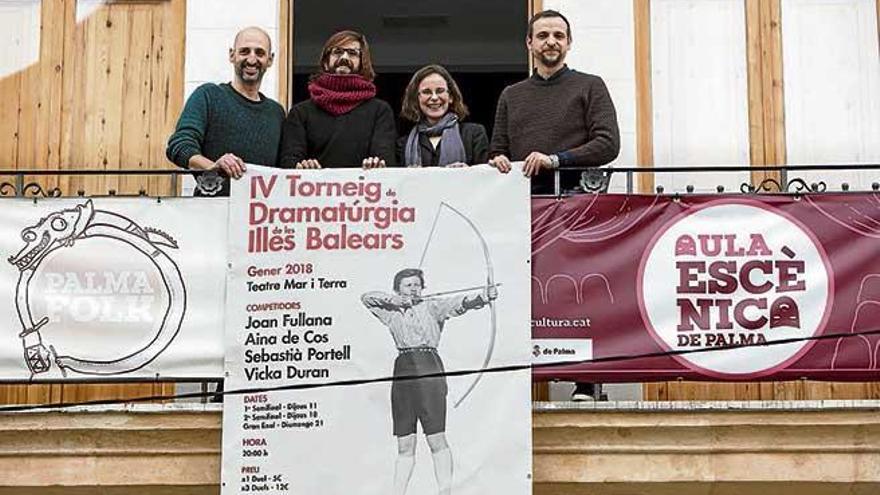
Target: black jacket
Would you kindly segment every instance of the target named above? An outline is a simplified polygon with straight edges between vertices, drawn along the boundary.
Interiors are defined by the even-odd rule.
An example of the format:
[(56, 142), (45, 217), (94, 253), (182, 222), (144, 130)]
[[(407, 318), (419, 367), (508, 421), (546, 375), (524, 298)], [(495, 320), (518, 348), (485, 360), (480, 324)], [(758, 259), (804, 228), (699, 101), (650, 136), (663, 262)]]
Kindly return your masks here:
[(364, 158), (377, 156), (385, 160), (388, 167), (396, 164), (395, 147), (396, 128), (391, 107), (385, 102), (375, 97), (362, 103), (346, 114), (335, 116), (318, 107), (311, 99), (293, 106), (284, 122), (279, 164), (283, 168), (294, 168), (297, 163), (305, 159), (317, 159), (323, 168), (360, 167)]
[[(488, 138), (485, 128), (480, 124), (468, 122), (459, 123), (459, 128), (467, 160), (467, 165), (474, 165), (487, 163), (488, 157)], [(422, 166), (438, 166), (440, 151), (443, 144), (442, 139), (435, 150), (427, 136), (421, 135), (419, 139), (421, 154)], [(397, 139), (397, 160), (401, 165), (405, 165), (405, 150), (409, 132)]]

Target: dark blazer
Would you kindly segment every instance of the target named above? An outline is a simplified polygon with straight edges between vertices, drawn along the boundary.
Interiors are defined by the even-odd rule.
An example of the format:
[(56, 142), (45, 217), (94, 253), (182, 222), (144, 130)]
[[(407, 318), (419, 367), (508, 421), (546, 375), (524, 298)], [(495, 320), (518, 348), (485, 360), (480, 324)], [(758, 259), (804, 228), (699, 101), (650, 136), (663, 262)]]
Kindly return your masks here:
[[(467, 160), (467, 165), (473, 165), (487, 163), (488, 159), (488, 138), (485, 128), (481, 124), (466, 122), (458, 124)], [(435, 150), (428, 138), (423, 135), (419, 137), (422, 166), (438, 166), (440, 151), (443, 144), (442, 139)], [(405, 150), (409, 131), (397, 140), (397, 154), (398, 162), (405, 167)]]

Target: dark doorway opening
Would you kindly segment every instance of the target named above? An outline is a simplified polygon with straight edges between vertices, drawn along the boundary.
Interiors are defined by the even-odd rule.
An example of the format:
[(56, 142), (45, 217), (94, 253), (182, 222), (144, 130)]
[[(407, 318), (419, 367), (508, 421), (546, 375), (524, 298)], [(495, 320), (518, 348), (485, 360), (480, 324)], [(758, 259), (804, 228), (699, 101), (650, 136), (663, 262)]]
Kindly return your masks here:
[[(377, 77), (378, 97), (388, 102), (399, 116), (404, 90), (414, 72), (424, 65), (438, 63), (447, 67), (459, 85), (472, 115), (467, 120), (483, 124), (491, 136), (497, 99), (504, 87), (525, 78), (528, 70), (525, 36), (528, 9), (527, 0), (447, 0), (443, 2), (430, 2), (418, 0), (303, 0), (293, 2), (295, 20), (292, 73), (292, 104), (308, 99), (307, 85), (309, 76), (316, 72), (321, 48), (330, 34), (343, 29), (354, 29), (365, 34), (371, 46)], [(400, 120), (397, 127), (400, 133), (408, 132), (410, 124)]]

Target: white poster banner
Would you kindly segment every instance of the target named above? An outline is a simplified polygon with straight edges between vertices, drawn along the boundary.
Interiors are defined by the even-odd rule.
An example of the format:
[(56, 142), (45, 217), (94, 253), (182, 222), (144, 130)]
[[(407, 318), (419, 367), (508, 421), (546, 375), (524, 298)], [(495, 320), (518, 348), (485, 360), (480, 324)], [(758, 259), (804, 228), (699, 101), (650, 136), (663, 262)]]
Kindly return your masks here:
[(178, 378), (207, 378), (223, 376), (223, 306), (225, 283), (228, 203), (226, 199), (73, 198), (67, 199), (3, 199), (0, 211), (0, 249), (7, 260), (0, 269), (0, 309), (4, 331), (0, 333), (0, 379), (7, 381), (119, 380)]
[[(230, 271), (227, 290), (226, 389), (248, 391), (224, 397), (222, 493), (228, 495), (254, 492), (274, 494), (531, 494), (531, 371), (483, 373), (482, 369), (530, 362), (530, 208), (528, 182), (520, 173), (500, 174), (490, 167), (363, 170), (276, 171), (250, 166), (246, 176), (234, 184), (230, 205)], [(443, 376), (444, 371), (475, 370), (471, 375)], [(342, 381), (384, 379), (364, 384), (338, 384)]]

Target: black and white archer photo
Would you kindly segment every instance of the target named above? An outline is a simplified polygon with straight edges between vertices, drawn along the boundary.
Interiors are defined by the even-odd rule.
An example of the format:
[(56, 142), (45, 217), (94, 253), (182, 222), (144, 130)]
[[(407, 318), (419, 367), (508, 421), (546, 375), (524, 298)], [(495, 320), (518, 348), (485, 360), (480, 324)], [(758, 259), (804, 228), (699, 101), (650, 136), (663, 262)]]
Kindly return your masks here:
[(397, 440), (397, 457), (394, 468), (393, 495), (405, 495), (416, 461), (417, 426), (420, 425), (430, 450), (436, 479), (440, 495), (451, 494), (454, 468), (453, 455), (446, 437), (446, 424), (448, 387), (442, 359), (437, 350), (448, 320), (470, 311), (484, 308), (498, 297), (498, 286), (488, 285), (475, 294), (423, 294), (426, 285), (423, 269), (407, 268), (397, 272), (393, 279), (393, 292), (374, 291), (363, 294), (361, 299), (366, 308), (388, 328), (398, 353), (394, 363), (393, 376), (402, 379), (393, 381), (391, 388), (391, 405), (394, 436)]

